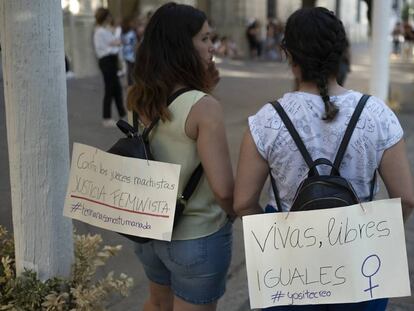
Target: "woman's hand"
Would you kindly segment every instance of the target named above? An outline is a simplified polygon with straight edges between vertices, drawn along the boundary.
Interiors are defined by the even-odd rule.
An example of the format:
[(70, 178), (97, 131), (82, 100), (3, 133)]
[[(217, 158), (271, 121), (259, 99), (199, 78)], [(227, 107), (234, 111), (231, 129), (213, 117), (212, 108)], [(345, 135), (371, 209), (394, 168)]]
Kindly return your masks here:
[(220, 80), (219, 73), (214, 61), (213, 61), (209, 63), (207, 70), (207, 72), (209, 76), (210, 85), (209, 88), (211, 92), (216, 86)]

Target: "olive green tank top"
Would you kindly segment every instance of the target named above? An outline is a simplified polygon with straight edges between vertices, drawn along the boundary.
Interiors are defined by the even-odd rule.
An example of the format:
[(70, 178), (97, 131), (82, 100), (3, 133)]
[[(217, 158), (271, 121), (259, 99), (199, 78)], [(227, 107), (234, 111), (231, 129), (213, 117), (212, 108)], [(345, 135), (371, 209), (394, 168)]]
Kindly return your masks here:
[[(170, 121), (164, 122), (160, 121), (150, 134), (150, 145), (155, 158), (160, 161), (177, 164), (181, 165), (178, 192), (178, 197), (180, 197), (185, 186), (191, 175), (200, 162), (196, 146), (196, 141), (188, 137), (185, 132), (185, 124), (189, 113), (193, 105), (203, 97), (207, 95), (202, 92), (193, 90), (184, 93), (179, 96), (170, 104), (169, 108), (172, 117)], [(217, 204), (215, 200), (204, 173), (187, 204), (182, 217), (173, 231), (172, 240), (184, 240), (204, 237), (216, 232), (227, 222), (227, 216), (223, 209)]]

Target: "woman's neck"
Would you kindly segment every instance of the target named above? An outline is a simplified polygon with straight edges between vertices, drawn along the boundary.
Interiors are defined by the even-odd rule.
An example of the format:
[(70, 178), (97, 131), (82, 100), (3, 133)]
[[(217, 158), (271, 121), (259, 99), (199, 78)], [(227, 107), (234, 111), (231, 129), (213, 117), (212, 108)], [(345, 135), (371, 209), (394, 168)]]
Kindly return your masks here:
[[(320, 94), (319, 90), (315, 82), (313, 82), (299, 81), (298, 87), (298, 91), (309, 93), (317, 95), (321, 95)], [(340, 95), (348, 91), (337, 83), (336, 79), (333, 78), (328, 81), (328, 91), (330, 96)]]

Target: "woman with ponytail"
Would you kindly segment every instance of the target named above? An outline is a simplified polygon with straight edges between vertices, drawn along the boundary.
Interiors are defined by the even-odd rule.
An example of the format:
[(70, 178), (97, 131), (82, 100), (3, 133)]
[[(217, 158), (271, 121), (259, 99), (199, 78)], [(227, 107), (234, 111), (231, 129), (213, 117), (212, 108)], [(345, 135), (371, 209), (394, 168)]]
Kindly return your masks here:
[[(351, 116), (363, 94), (357, 91), (345, 89), (338, 84), (336, 79), (341, 59), (347, 48), (347, 41), (345, 31), (341, 21), (331, 12), (324, 7), (300, 9), (292, 14), (287, 21), (284, 38), (282, 43), (293, 73), (298, 82), (298, 91), (285, 93), (278, 101), (292, 122), (313, 160), (320, 158), (326, 158), (333, 161)], [(272, 187), (268, 187), (269, 198), (265, 212), (289, 211), (300, 183), (306, 178), (309, 169), (290, 134), (273, 106), (268, 102), (256, 114), (248, 118), (248, 128), (243, 139), (240, 154), (235, 186), (234, 209), (239, 216), (263, 213), (259, 200), (260, 194), (270, 170), (278, 190), (279, 198), (275, 198)], [(340, 174), (350, 182), (361, 201), (368, 201), (370, 197), (370, 189), (375, 171), (379, 171), (390, 197), (402, 197), (404, 221), (406, 220), (414, 207), (414, 188), (403, 137), (403, 131), (397, 117), (381, 99), (371, 96), (366, 103), (346, 150), (340, 169)], [(273, 307), (268, 310), (311, 311), (384, 311), (387, 304), (387, 298), (357, 303)], [(327, 175), (331, 168), (323, 165), (318, 168), (320, 174)], [(379, 190), (375, 187), (375, 193)]]

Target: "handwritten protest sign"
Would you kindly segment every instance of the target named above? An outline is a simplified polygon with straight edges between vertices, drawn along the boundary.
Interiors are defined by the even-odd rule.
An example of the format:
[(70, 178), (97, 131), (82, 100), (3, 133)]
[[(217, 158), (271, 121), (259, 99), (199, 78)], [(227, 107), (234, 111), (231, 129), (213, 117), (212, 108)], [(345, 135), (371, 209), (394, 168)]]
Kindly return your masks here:
[(138, 236), (170, 241), (172, 232), (180, 169), (180, 165), (124, 157), (107, 153), (96, 148), (81, 144), (75, 143), (73, 149), (71, 169), (64, 209), (64, 215), (105, 229)]
[(365, 203), (348, 207), (302, 212), (263, 214), (243, 217), (243, 225), (249, 292), (251, 308), (260, 308), (272, 306), (335, 303), (348, 303), (387, 297), (411, 296), (410, 286), (400, 199), (393, 199)]

